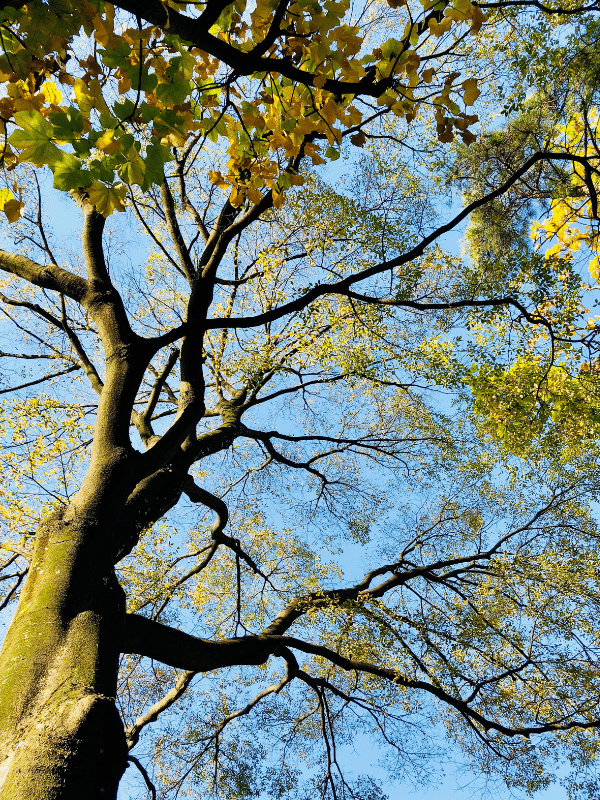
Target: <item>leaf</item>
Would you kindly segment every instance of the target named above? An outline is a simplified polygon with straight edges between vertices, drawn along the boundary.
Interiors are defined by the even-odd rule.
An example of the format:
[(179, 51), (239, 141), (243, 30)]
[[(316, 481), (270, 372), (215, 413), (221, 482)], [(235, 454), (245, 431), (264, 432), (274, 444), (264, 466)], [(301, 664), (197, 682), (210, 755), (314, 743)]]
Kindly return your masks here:
[(113, 49), (99, 49), (98, 52), (101, 55), (103, 64), (110, 69), (114, 69), (118, 67), (126, 68), (129, 67), (129, 63), (127, 59), (131, 56), (131, 49), (127, 42), (122, 38), (118, 43), (117, 47)]
[(89, 88), (82, 79), (76, 79), (74, 87), (75, 98), (80, 110), (84, 113), (89, 113), (93, 108), (100, 112), (108, 112), (108, 108), (102, 94), (102, 90), (99, 83), (98, 79), (96, 78), (90, 80)]
[(146, 64), (137, 63), (127, 69), (127, 76), (130, 82), (133, 90), (137, 92), (138, 88), (142, 91), (149, 93), (153, 92), (156, 88), (158, 83), (158, 76), (153, 72), (149, 72)]
[(126, 162), (117, 168), (117, 172), (119, 176), (126, 184), (131, 185), (136, 184), (142, 186), (144, 182), (145, 166), (144, 162), (135, 148), (131, 147), (124, 155)]
[(9, 223), (16, 222), (20, 217), (25, 204), (17, 200), (16, 199), (12, 191), (7, 188), (0, 189), (0, 209), (3, 210)]
[(190, 86), (189, 81), (181, 80), (176, 78), (172, 83), (162, 83), (157, 86), (156, 91), (156, 96), (159, 101), (165, 105), (180, 105), (186, 100), (190, 92)]
[(4, 188), (0, 190), (0, 210), (3, 209), (5, 203), (9, 200), (14, 198), (13, 192), (8, 188)]
[(220, 30), (227, 30), (231, 24), (235, 8), (233, 4), (225, 7), (209, 31), (212, 35), (216, 34)]
[(9, 223), (15, 222), (19, 220), (24, 209), (24, 203), (13, 198), (5, 203), (3, 209)]
[(89, 171), (83, 168), (79, 159), (72, 155), (68, 154), (64, 154), (62, 159), (58, 161), (55, 165), (51, 167), (54, 177), (53, 188), (63, 191), (69, 191), (73, 189), (88, 187), (92, 179)]
[(50, 81), (46, 81), (48, 82), (43, 83), (40, 89), (46, 99), (47, 102), (56, 105), (60, 104), (62, 97), (62, 93), (59, 91), (54, 83)]
[(471, 78), (463, 81), (462, 86), (464, 90), (463, 97), (465, 105), (473, 105), (479, 96), (481, 91), (477, 87), (477, 79)]
[(135, 104), (130, 98), (124, 98), (114, 103), (113, 107), (113, 111), (116, 117), (120, 120), (124, 120), (132, 116), (135, 111)]
[(36, 110), (17, 112), (14, 116), (14, 120), (22, 129), (13, 132), (8, 141), (16, 148), (22, 150), (20, 161), (28, 161), (37, 166), (53, 163), (61, 156), (61, 152), (55, 145), (51, 143), (54, 133), (52, 125)]
[(67, 142), (71, 142), (79, 135), (83, 132), (84, 125), (83, 116), (80, 110), (72, 106), (60, 111), (54, 112), (48, 115), (53, 128), (52, 137), (56, 140)]
[(117, 138), (115, 138), (115, 129), (107, 129), (96, 142), (96, 147), (106, 154), (111, 154), (121, 149), (121, 141)]
[(89, 202), (96, 207), (99, 213), (106, 217), (113, 213), (115, 210), (121, 212), (125, 210), (124, 202), (126, 193), (126, 187), (122, 184), (107, 185), (99, 182), (94, 182), (87, 191)]
[(115, 177), (114, 168), (108, 164), (108, 158), (101, 158), (89, 161), (88, 166), (90, 171), (91, 177), (93, 181), (99, 181), (108, 183), (112, 183)]
[(159, 184), (162, 182), (164, 173), (164, 164), (172, 160), (173, 157), (168, 147), (158, 144), (152, 144), (147, 147), (145, 161), (145, 178), (144, 187), (148, 187), (154, 184)]

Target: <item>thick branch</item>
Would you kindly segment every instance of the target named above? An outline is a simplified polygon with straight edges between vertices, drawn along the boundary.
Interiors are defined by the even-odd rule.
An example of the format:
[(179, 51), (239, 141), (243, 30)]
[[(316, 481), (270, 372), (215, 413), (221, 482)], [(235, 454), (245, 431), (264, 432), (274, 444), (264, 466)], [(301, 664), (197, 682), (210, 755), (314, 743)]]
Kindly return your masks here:
[(191, 258), (189, 250), (185, 242), (176, 216), (174, 199), (166, 178), (163, 179), (160, 189), (163, 202), (163, 207), (166, 222), (169, 233), (178, 255), (182, 269), (183, 269), (190, 285), (193, 283), (195, 276), (195, 268)]
[[(371, 599), (380, 598), (391, 590), (418, 578), (424, 578), (437, 583), (455, 577), (478, 562), (490, 561), (508, 541), (526, 530), (531, 530), (542, 517), (568, 497), (568, 492), (564, 491), (557, 495), (553, 495), (546, 505), (537, 511), (526, 523), (509, 531), (485, 551), (480, 551), (470, 555), (444, 559), (407, 569), (403, 560), (376, 568), (367, 573), (361, 581), (353, 586), (321, 591), (292, 600), (263, 632), (265, 636), (280, 635), (287, 631), (295, 621), (316, 605), (326, 605), (332, 602), (342, 602), (346, 600)], [(370, 589), (374, 579), (390, 572), (392, 576)], [(434, 574), (440, 570), (461, 566), (464, 568), (451, 570), (440, 576)]]
[[(260, 45), (253, 51), (246, 53), (208, 33), (213, 22), (207, 23), (213, 5), (209, 3), (205, 12), (195, 19), (180, 13), (171, 7), (167, 8), (158, 0), (119, 0), (115, 5), (159, 27), (168, 27), (168, 32), (176, 35), (200, 48), (230, 67), (239, 75), (251, 75), (255, 73), (275, 72), (284, 76), (301, 85), (313, 86), (315, 76), (310, 73), (295, 66), (291, 60), (279, 58), (260, 57)], [(324, 85), (324, 90), (340, 95), (365, 95), (378, 98), (389, 86), (391, 81), (388, 77), (375, 82), (370, 76), (358, 81), (343, 81), (329, 78)], [(210, 19), (215, 15), (211, 12)]]
[(68, 271), (54, 265), (41, 265), (23, 256), (0, 250), (0, 270), (17, 276), (32, 284), (48, 290), (59, 292), (78, 302), (82, 301), (88, 289), (88, 285), (86, 280)]
[(268, 643), (254, 636), (213, 641), (198, 638), (138, 615), (126, 614), (121, 649), (122, 653), (133, 653), (151, 658), (173, 667), (196, 672), (205, 672), (233, 665), (259, 665), (265, 663), (271, 653)]

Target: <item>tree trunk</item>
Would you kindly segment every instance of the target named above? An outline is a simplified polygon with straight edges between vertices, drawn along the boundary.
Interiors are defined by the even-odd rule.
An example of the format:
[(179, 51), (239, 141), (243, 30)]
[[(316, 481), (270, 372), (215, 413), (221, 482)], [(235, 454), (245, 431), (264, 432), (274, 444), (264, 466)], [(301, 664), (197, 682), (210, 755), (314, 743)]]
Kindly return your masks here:
[(114, 530), (99, 530), (97, 521), (68, 507), (40, 524), (30, 571), (0, 656), (0, 800), (90, 800), (115, 798), (120, 778), (126, 766), (127, 750), (122, 722), (115, 705), (120, 637), (125, 610), (124, 595), (115, 578), (112, 559)]

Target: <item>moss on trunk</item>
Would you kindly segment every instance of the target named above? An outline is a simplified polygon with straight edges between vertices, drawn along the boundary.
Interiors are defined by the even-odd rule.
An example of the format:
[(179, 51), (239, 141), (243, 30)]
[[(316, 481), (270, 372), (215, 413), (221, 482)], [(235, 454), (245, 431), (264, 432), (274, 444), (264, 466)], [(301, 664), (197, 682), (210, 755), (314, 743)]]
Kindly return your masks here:
[(115, 706), (120, 634), (125, 610), (123, 593), (115, 579), (111, 559), (107, 557), (106, 539), (89, 520), (67, 517), (68, 511), (54, 516), (40, 524), (30, 572), (0, 656), (0, 800), (34, 800), (115, 798), (119, 780), (126, 765), (126, 746), (122, 724)]

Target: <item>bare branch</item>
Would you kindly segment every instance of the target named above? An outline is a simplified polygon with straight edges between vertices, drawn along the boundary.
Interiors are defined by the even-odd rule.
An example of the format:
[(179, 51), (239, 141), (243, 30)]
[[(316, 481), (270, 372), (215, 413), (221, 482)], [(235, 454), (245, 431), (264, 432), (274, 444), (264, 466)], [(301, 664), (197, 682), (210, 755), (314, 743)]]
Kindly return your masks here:
[(147, 770), (145, 768), (137, 758), (130, 754), (126, 757), (128, 761), (134, 764), (141, 774), (143, 778), (150, 793), (152, 800), (156, 800), (156, 789), (148, 774)]
[(127, 740), (129, 749), (131, 749), (138, 743), (140, 734), (144, 727), (157, 720), (160, 714), (172, 706), (185, 692), (194, 677), (196, 673), (192, 671), (185, 671), (179, 675), (173, 688), (164, 696), (160, 700), (153, 704), (149, 710), (135, 720), (133, 724), (126, 732)]
[[(295, 299), (269, 311), (257, 315), (237, 318), (231, 317), (207, 320), (206, 329), (227, 328), (248, 328), (266, 324), (303, 309), (320, 297), (329, 294), (338, 294), (350, 297), (350, 287), (371, 277), (387, 272), (411, 262), (423, 255), (428, 246), (437, 240), (442, 235), (451, 231), (474, 211), (494, 199), (501, 196), (537, 163), (544, 160), (574, 161), (578, 163), (588, 164), (587, 159), (564, 153), (552, 153), (544, 151), (534, 154), (499, 187), (464, 207), (451, 221), (439, 227), (406, 253), (396, 258), (385, 261), (335, 282), (319, 284)], [(399, 308), (409, 308), (422, 311), (461, 308), (514, 306), (531, 322), (549, 327), (549, 323), (543, 317), (531, 314), (519, 301), (512, 297), (498, 297), (482, 300), (474, 298), (456, 301), (429, 303), (406, 300), (395, 301), (394, 305)]]

